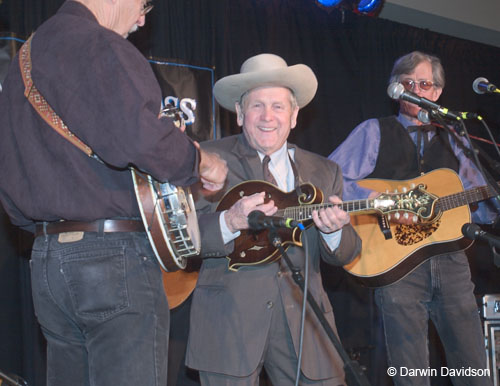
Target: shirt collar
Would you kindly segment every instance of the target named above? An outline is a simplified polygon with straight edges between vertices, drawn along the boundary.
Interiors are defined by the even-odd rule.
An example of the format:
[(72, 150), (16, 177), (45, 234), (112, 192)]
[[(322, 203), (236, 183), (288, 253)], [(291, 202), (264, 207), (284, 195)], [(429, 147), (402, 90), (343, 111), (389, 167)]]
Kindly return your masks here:
[[(286, 159), (288, 153), (287, 152), (287, 142), (285, 142), (280, 149), (279, 149), (270, 155), (271, 162), (272, 164), (276, 164), (280, 161), (284, 159)], [(257, 151), (258, 154), (261, 161), (262, 161), (265, 155), (259, 151)]]
[(57, 13), (63, 13), (88, 19), (94, 21), (98, 23), (98, 21), (94, 14), (83, 4), (79, 2), (75, 1), (66, 1), (60, 8)]
[(396, 119), (400, 122), (402, 126), (406, 128), (409, 126), (415, 126), (415, 122), (411, 121), (409, 118), (404, 115), (400, 113), (399, 113)]

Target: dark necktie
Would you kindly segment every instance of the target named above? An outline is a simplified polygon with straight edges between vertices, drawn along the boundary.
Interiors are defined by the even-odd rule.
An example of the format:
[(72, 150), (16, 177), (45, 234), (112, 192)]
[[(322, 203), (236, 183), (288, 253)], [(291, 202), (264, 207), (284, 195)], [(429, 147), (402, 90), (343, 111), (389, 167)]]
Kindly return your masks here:
[(416, 148), (417, 152), (417, 160), (419, 172), (423, 172), (422, 154), (422, 141), (423, 143), (423, 151), (425, 151), (429, 144), (429, 132), (436, 131), (436, 126), (430, 125), (410, 126), (407, 127), (408, 133), (417, 132)]
[(278, 185), (274, 177), (270, 171), (269, 168), (270, 157), (267, 154), (263, 159), (263, 164), (262, 162), (263, 170), (263, 174), (265, 181), (269, 182), (275, 185), (275, 186), (279, 186)]

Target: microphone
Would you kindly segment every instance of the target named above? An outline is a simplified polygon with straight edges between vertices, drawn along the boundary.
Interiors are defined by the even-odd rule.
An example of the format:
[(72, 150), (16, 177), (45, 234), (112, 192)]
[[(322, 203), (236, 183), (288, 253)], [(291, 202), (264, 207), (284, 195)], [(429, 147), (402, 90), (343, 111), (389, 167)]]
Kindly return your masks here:
[(388, 94), (391, 98), (396, 100), (401, 99), (416, 105), (423, 108), (427, 110), (433, 110), (445, 117), (450, 118), (454, 120), (460, 120), (461, 118), (458, 114), (447, 109), (423, 97), (420, 97), (412, 92), (406, 91), (404, 87), (401, 83), (397, 82), (393, 82), (388, 86), (387, 91)]
[(500, 247), (500, 237), (495, 236), (484, 231), (476, 224), (472, 223), (467, 223), (462, 226), (461, 230), (464, 236), (472, 240), (482, 240), (488, 242), (490, 246), (495, 247)]
[(479, 77), (473, 81), (472, 87), (474, 91), (478, 94), (491, 93), (498, 93), (500, 92), (495, 85), (489, 82), (486, 78), (482, 77)]
[(421, 123), (425, 124), (429, 124), (431, 121), (430, 116), (428, 111), (426, 110), (420, 109), (417, 114), (417, 118)]
[(248, 222), (250, 229), (255, 230), (273, 229), (284, 228), (291, 228), (300, 227), (303, 225), (301, 223), (290, 218), (279, 217), (275, 216), (266, 216), (263, 212), (257, 210), (251, 211), (248, 216)]
[(426, 110), (418, 110), (417, 117), (417, 119), (425, 125), (431, 123), (431, 118), (429, 112)]
[[(417, 118), (421, 123), (425, 124), (429, 124), (436, 113), (437, 114), (439, 113), (435, 110), (431, 110), (431, 112), (427, 111), (428, 110), (420, 109), (417, 114)], [(471, 119), (482, 119), (479, 115), (475, 113), (465, 112), (459, 112), (461, 113), (457, 113), (460, 117), (462, 120)]]

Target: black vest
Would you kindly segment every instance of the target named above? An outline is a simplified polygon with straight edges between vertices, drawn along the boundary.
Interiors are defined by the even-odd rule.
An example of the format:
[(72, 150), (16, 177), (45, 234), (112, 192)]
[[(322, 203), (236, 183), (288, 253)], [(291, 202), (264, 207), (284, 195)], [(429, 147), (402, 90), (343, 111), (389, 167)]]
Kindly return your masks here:
[(417, 148), (407, 131), (394, 116), (379, 119), (380, 129), (380, 143), (377, 161), (375, 168), (371, 174), (365, 178), (372, 178), (398, 180), (412, 179), (422, 174), (438, 168), (450, 168), (458, 173), (459, 167), (459, 162), (450, 145), (448, 133), (443, 129), (436, 127), (431, 128), (436, 131), (436, 135), (425, 146), (423, 155), (420, 159), (418, 155)]

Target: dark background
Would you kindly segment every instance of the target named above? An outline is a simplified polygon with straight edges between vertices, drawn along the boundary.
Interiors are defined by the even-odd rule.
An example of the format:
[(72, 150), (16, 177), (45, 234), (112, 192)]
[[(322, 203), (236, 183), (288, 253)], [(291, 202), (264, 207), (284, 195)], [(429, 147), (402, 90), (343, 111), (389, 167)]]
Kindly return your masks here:
[[(440, 56), (446, 72), (447, 83), (439, 103), (453, 110), (477, 112), (482, 116), (498, 138), (500, 127), (500, 99), (495, 95), (476, 95), (471, 86), (474, 79), (482, 76), (499, 85), (500, 49), (373, 17), (356, 14), (347, 9), (324, 10), (312, 0), (155, 0), (155, 8), (147, 17), (147, 25), (129, 38), (147, 56), (189, 64), (215, 68), (216, 79), (237, 72), (245, 59), (258, 53), (269, 52), (282, 56), (289, 64), (304, 63), (310, 66), (318, 77), (319, 87), (314, 101), (300, 112), (298, 125), (289, 139), (302, 147), (326, 156), (334, 150), (357, 124), (366, 119), (395, 113), (396, 104), (386, 95), (387, 81), (394, 59), (416, 49)], [(28, 260), (31, 242), (29, 235), (14, 229), (0, 210), (0, 371), (23, 376), (32, 385), (44, 385), (44, 346), (31, 307)], [(346, 350), (364, 366), (372, 385), (391, 385), (385, 373), (387, 367), (379, 316), (373, 302), (372, 291), (358, 285), (340, 268), (324, 267), (324, 283), (334, 306), (339, 332)], [(24, 40), (46, 19), (56, 12), (64, 0), (0, 0), (0, 33)], [(487, 245), (477, 243), (468, 251), (478, 300), (485, 294), (500, 293), (500, 271), (493, 263), (492, 253)], [(171, 358), (171, 375), (179, 373), (177, 385), (197, 384), (183, 375), (184, 370), (176, 365), (181, 362), (189, 301), (173, 312), (172, 346), (176, 349)], [(219, 110), (219, 123), (222, 136), (236, 133), (235, 116), (224, 110)], [(440, 364), (443, 359), (436, 334), (431, 330), (431, 354), (433, 363)], [(487, 138), (486, 132), (481, 125), (468, 121), (467, 126), (472, 135)], [(498, 159), (491, 146), (481, 141), (480, 146), (491, 156)], [(447, 385), (449, 380), (435, 378), (433, 384)], [(486, 230), (497, 233), (496, 227), (488, 226)], [(498, 172), (490, 170), (497, 178)]]

